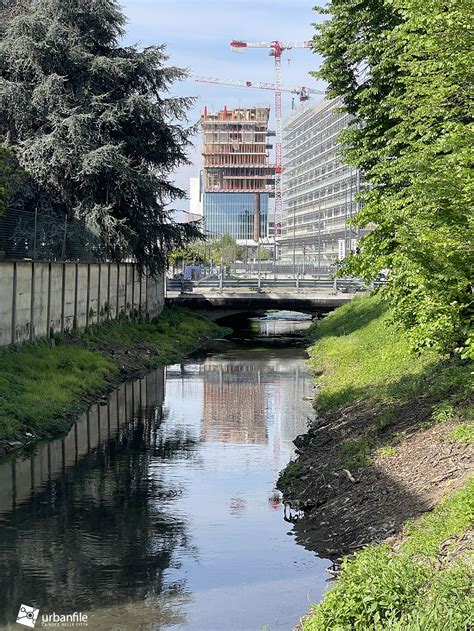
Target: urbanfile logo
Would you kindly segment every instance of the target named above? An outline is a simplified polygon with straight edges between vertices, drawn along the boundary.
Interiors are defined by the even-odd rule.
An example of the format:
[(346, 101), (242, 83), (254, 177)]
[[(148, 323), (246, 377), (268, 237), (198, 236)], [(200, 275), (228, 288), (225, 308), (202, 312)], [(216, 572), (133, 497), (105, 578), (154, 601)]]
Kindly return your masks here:
[(29, 606), (21, 604), (16, 621), (17, 623), (27, 627), (34, 628), (39, 614), (39, 609)]

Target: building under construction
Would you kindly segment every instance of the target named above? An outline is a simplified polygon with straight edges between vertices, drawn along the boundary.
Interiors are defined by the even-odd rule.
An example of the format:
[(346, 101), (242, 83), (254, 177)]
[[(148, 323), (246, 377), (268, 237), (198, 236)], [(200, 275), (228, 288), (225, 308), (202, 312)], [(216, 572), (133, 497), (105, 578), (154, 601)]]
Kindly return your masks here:
[(216, 113), (209, 113), (206, 107), (201, 117), (201, 125), (203, 137), (203, 213), (206, 233), (211, 239), (228, 234), (238, 241), (249, 245), (268, 235), (268, 216), (269, 198), (274, 196), (274, 186), (275, 168), (269, 162), (269, 151), (268, 136), (273, 135), (268, 129), (270, 111), (268, 107), (257, 107), (253, 108), (224, 109)]

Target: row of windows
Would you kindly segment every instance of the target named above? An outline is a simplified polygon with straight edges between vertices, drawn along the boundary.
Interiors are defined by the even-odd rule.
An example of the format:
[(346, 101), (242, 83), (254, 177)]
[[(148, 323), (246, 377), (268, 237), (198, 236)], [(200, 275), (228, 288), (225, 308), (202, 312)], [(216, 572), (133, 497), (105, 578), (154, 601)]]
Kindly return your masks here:
[(337, 179), (332, 185), (324, 186), (314, 191), (310, 191), (303, 195), (296, 197), (289, 198), (289, 196), (286, 196), (287, 203), (289, 212), (295, 209), (298, 211), (303, 210), (317, 201), (337, 196), (344, 198), (349, 195), (353, 197), (358, 191), (358, 184), (356, 176), (351, 178), (348, 177), (344, 179)]
[(303, 146), (309, 141), (313, 144), (319, 144), (329, 138), (337, 136), (341, 130), (348, 126), (350, 119), (348, 115), (335, 114), (327, 121), (314, 121), (311, 129), (303, 134), (296, 135), (290, 131), (284, 135), (284, 144), (288, 153), (299, 147)]
[(337, 183), (338, 179), (344, 189), (348, 184), (345, 183), (351, 176), (352, 168), (335, 161), (330, 163), (324, 169), (316, 169), (310, 174), (306, 176), (286, 182), (285, 189), (287, 197), (291, 198), (298, 194), (315, 192), (332, 183)]
[(296, 215), (289, 215), (286, 220), (286, 224), (290, 227), (294, 225), (312, 225), (316, 229), (316, 222), (323, 222), (328, 219), (334, 217), (342, 217), (340, 216), (348, 217), (355, 213), (358, 205), (352, 200), (348, 200), (347, 202), (338, 204), (320, 211), (310, 212), (300, 216)]

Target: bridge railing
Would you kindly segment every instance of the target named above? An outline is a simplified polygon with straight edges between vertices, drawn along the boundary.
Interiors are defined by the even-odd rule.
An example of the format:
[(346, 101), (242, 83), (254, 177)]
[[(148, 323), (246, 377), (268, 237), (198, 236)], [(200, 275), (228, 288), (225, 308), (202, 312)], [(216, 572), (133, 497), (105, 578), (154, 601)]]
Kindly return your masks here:
[[(263, 278), (257, 279), (212, 279), (204, 278), (198, 281), (178, 279), (167, 279), (167, 292), (191, 293), (209, 289), (215, 289), (223, 291), (234, 289), (247, 289), (251, 291), (257, 291), (265, 289), (277, 289), (284, 288), (289, 289), (293, 288), (297, 290), (302, 289), (312, 289), (316, 291), (322, 289), (331, 289), (336, 292), (349, 293), (367, 291), (372, 287), (367, 287), (363, 282), (358, 279), (312, 279), (290, 278), (268, 279)], [(381, 283), (373, 283), (376, 285)]]

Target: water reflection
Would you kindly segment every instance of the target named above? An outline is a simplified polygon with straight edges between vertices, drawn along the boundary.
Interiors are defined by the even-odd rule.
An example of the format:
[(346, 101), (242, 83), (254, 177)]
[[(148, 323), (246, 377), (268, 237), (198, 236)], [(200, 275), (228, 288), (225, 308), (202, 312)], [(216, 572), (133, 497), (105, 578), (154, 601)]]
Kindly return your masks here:
[(276, 312), (270, 312), (261, 317), (250, 319), (250, 330), (258, 336), (268, 337), (289, 336), (298, 336), (303, 335), (306, 330), (311, 326), (311, 316), (303, 313), (288, 311), (278, 311)]
[(308, 596), (317, 600), (323, 586), (322, 562), (295, 544), (288, 534), (280, 506), (269, 500), (277, 473), (293, 453), (292, 439), (305, 428), (312, 385), (302, 359), (292, 351), (255, 352), (237, 350), (157, 371), (137, 382), (125, 384), (111, 395), (107, 405), (93, 405), (64, 439), (41, 445), (29, 459), (14, 459), (0, 465), (0, 568), (0, 626), (13, 629), (20, 602), (39, 607), (43, 613), (81, 611), (89, 615), (89, 629), (144, 629), (251, 630), (268, 623), (271, 629), (288, 629), (306, 609)]

